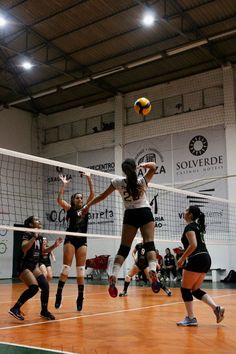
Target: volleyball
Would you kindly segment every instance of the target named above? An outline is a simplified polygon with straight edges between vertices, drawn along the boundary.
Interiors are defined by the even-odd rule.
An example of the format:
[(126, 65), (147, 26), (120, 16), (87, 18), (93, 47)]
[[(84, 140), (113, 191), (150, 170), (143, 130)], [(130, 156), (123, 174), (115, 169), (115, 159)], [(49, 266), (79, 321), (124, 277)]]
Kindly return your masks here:
[(147, 98), (143, 97), (137, 99), (134, 104), (134, 108), (136, 112), (137, 113), (145, 116), (149, 114), (151, 110), (151, 104), (149, 100)]

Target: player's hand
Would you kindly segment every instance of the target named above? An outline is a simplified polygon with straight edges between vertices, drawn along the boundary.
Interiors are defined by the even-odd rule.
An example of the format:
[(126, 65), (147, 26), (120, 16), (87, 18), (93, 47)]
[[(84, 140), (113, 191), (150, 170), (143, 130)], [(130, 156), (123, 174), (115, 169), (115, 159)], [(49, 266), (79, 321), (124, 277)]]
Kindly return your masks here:
[(66, 177), (67, 176), (59, 175), (60, 180), (61, 180), (64, 185), (68, 184), (70, 182), (70, 178), (68, 181)]

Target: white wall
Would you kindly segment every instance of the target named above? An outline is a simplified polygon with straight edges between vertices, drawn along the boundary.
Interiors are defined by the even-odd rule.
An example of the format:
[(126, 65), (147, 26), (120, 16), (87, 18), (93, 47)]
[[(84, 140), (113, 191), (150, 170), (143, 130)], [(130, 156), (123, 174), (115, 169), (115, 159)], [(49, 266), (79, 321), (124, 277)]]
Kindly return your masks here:
[(0, 123), (1, 127), (0, 132), (0, 144), (1, 148), (17, 151), (29, 154), (34, 154), (37, 150), (37, 133), (35, 124), (36, 120), (32, 115), (33, 114), (11, 107), (8, 109), (3, 109), (0, 113)]

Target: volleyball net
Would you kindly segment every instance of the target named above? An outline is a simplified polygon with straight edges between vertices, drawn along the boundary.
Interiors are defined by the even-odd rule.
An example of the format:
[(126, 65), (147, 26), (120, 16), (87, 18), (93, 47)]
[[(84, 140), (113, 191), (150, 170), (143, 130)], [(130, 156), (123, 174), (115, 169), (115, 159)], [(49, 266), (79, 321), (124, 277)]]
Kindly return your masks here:
[[(95, 195), (99, 194), (109, 186), (114, 175), (52, 160), (41, 158), (4, 149), (0, 149), (0, 230), (17, 230), (28, 231), (23, 226), (25, 219), (32, 215), (38, 216), (42, 222), (44, 228), (39, 232), (51, 235), (64, 235), (67, 226), (66, 213), (57, 203), (57, 197), (61, 182), (59, 175), (63, 175), (70, 181), (65, 187), (64, 198), (69, 204), (73, 193), (82, 193), (86, 204), (89, 191), (86, 175), (90, 174), (94, 185)], [(235, 228), (236, 230), (236, 204), (225, 199), (211, 197), (206, 195), (150, 183), (146, 193), (152, 209), (155, 221), (155, 240), (173, 242), (179, 242), (185, 225), (183, 211), (191, 205), (198, 205), (205, 214), (207, 229), (207, 241), (229, 243), (236, 241)], [(123, 218), (123, 203), (117, 191), (102, 202), (91, 207), (89, 211), (88, 238), (107, 238), (116, 239), (120, 238)], [(142, 168), (138, 171), (139, 175), (146, 173)], [(72, 236), (85, 235), (66, 232)]]

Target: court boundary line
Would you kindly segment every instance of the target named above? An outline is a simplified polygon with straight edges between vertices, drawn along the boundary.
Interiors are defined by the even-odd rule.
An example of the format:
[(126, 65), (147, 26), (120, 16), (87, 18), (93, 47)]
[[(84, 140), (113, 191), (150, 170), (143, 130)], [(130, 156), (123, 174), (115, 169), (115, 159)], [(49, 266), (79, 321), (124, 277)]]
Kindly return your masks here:
[[(54, 349), (50, 349), (39, 347), (26, 345), (22, 345), (14, 343), (6, 342), (0, 342), (0, 344), (7, 345), (15, 347), (20, 347), (25, 348), (38, 350), (43, 351), (47, 351), (53, 353), (70, 354), (76, 354), (73, 352), (63, 351), (55, 349), (54, 351)], [(77, 354), (79, 354), (78, 352)]]
[[(176, 302), (172, 302), (161, 304), (147, 306), (129, 309), (125, 309), (113, 311), (112, 311), (90, 314), (79, 316), (75, 316), (67, 318), (58, 319), (51, 321), (43, 321), (25, 324), (9, 326), (0, 328), (0, 331), (7, 330), (11, 330), (11, 329), (27, 327), (35, 326), (43, 324), (51, 324), (59, 322), (63, 322), (73, 320), (83, 319), (86, 318), (103, 316), (112, 315), (121, 313), (125, 313), (137, 311), (144, 310), (161, 307), (170, 306), (180, 304), (184, 304), (184, 302), (182, 301), (178, 301)], [(236, 292), (234, 295), (234, 293), (232, 294), (218, 295), (213, 297), (216, 298), (232, 297), (236, 296)], [(199, 300), (195, 300), (193, 301), (197, 301)]]

